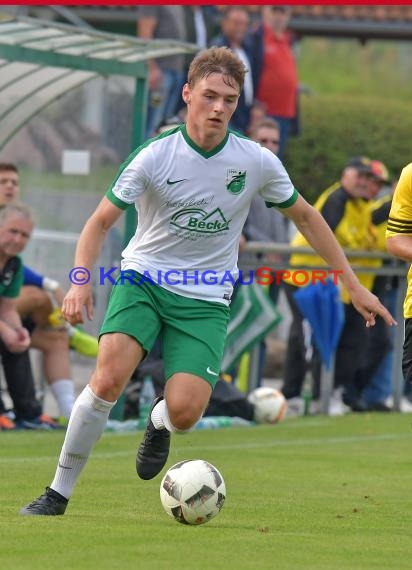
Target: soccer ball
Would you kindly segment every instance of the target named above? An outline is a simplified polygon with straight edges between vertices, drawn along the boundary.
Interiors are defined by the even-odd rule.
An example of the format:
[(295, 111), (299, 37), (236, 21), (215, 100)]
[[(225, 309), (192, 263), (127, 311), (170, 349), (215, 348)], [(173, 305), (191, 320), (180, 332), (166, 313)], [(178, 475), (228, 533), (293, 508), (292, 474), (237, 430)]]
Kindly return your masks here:
[(162, 480), (160, 487), (160, 496), (161, 502), (166, 512), (177, 521), (183, 524), (198, 525), (208, 522), (218, 514), (223, 506), (226, 496), (226, 487), (222, 476), (216, 467), (204, 460), (186, 460), (173, 465), (166, 473)]
[(281, 391), (268, 387), (259, 387), (251, 392), (248, 396), (248, 401), (254, 405), (255, 409), (254, 414), (254, 418), (257, 423), (277, 423), (283, 420), (287, 411), (287, 402)]

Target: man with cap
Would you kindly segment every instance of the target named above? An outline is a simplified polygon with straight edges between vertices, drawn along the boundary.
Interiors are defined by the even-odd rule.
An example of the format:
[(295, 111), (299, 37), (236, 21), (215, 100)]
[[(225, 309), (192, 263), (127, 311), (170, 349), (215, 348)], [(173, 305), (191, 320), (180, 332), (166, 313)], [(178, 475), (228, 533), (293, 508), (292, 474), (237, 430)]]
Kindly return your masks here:
[[(339, 182), (331, 186), (320, 195), (314, 206), (324, 217), (342, 247), (357, 250), (375, 249), (376, 236), (371, 225), (371, 209), (369, 205), (369, 181), (373, 174), (373, 161), (364, 156), (355, 156), (349, 159), (342, 172)], [(294, 299), (294, 294), (298, 288), (296, 281), (292, 277), (284, 280), (284, 286), (292, 316), (285, 362), (283, 392), (287, 400), (300, 396), (307, 368), (305, 340), (303, 326), (303, 317)], [(362, 352), (359, 347), (365, 346), (367, 330), (350, 305), (347, 291), (342, 289), (342, 299), (345, 309), (345, 321), (335, 358), (335, 387), (348, 387), (353, 385), (356, 372), (361, 363)], [(309, 266), (318, 268), (326, 264), (316, 254), (293, 254), (290, 259), (290, 272)], [(320, 371), (321, 365), (319, 356), (314, 346), (312, 361), (312, 369), (314, 382), (313, 391), (313, 398), (318, 400), (320, 393)], [(364, 286), (371, 290), (374, 277), (371, 272), (357, 275)], [(290, 241), (293, 247), (309, 247), (308, 243), (300, 232)], [(357, 412), (364, 408), (361, 401), (344, 396), (344, 402)], [(362, 259), (352, 259), (353, 264), (374, 267), (380, 265), (380, 260)]]
[[(365, 348), (362, 363), (356, 374), (354, 387), (369, 411), (380, 411), (384, 412), (391, 411), (388, 401), (392, 393), (393, 336), (386, 326), (377, 323), (377, 327), (367, 333), (367, 344)], [(392, 195), (394, 190), (387, 167), (380, 161), (372, 159), (371, 164), (372, 176), (368, 177), (367, 183), (369, 203), (371, 210), (371, 218), (372, 228), (376, 237), (376, 250), (386, 251), (386, 243), (385, 234), (392, 201)], [(395, 311), (398, 286), (398, 278), (394, 276), (376, 275), (373, 282), (372, 292)], [(380, 265), (386, 263), (381, 260)]]

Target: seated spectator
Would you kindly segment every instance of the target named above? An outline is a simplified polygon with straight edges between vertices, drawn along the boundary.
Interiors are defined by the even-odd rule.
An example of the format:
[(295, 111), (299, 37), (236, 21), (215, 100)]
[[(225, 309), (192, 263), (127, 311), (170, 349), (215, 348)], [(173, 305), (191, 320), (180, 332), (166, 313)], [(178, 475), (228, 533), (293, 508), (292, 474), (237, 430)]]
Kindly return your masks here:
[(33, 219), (30, 209), (23, 204), (16, 202), (5, 207), (0, 210), (0, 347), (1, 361), (4, 371), (9, 393), (14, 405), (15, 423), (7, 414), (3, 403), (0, 398), (0, 430), (13, 430), (17, 426), (23, 428), (36, 428), (51, 429), (58, 426), (51, 418), (42, 414), (41, 405), (36, 398), (28, 351), (30, 344), (30, 336), (28, 331), (23, 325), (16, 308), (16, 298), (19, 294), (23, 279), (23, 265), (18, 255), (22, 252), (31, 235), (33, 227)]
[[(81, 330), (72, 326), (65, 322), (61, 315), (60, 307), (64, 294), (57, 281), (38, 274), (27, 267), (23, 265), (23, 285), (16, 300), (16, 307), (26, 327), (31, 334), (31, 346), (42, 351), (44, 358), (44, 369), (45, 377), (57, 402), (60, 416), (67, 419), (70, 415), (75, 398), (74, 384), (71, 375), (69, 353), (69, 346), (85, 356), (95, 357), (97, 353), (97, 339)], [(17, 199), (20, 191), (18, 169), (13, 163), (0, 163), (0, 207), (13, 202)], [(19, 360), (28, 359), (28, 355), (20, 355)], [(30, 368), (30, 362), (26, 362), (24, 368)]]
[(67, 420), (70, 415), (76, 397), (74, 383), (72, 379), (68, 334), (64, 324), (59, 319), (55, 320), (50, 325), (50, 317), (53, 313), (51, 301), (49, 309), (43, 302), (44, 291), (34, 286), (23, 286), (21, 295), (16, 299), (16, 308), (31, 337), (31, 348), (41, 351), (43, 358), (43, 371), (45, 380), (55, 399), (58, 407), (58, 416)]
[[(42, 321), (45, 325), (51, 319), (57, 320), (60, 324), (59, 328), (66, 329), (70, 348), (87, 357), (95, 357), (97, 353), (97, 339), (81, 330), (66, 323), (61, 315), (60, 306), (65, 294), (57, 281), (38, 273), (25, 265), (23, 265), (23, 286), (20, 296), (20, 307), (25, 314), (34, 309), (37, 313), (42, 312)], [(20, 185), (18, 169), (14, 163), (0, 163), (0, 208), (19, 198), (20, 190)], [(29, 296), (25, 290), (25, 286), (33, 286), (38, 289), (35, 293), (32, 289)]]

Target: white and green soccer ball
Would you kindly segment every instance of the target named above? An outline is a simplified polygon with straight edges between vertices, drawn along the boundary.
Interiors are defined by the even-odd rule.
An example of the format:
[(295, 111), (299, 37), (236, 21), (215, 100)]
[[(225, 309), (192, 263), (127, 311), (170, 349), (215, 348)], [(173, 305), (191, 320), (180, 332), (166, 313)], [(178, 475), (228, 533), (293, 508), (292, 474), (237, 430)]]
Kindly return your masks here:
[(167, 513), (178, 522), (189, 525), (200, 525), (209, 521), (219, 513), (223, 506), (226, 496), (226, 489), (224, 479), (216, 467), (204, 460), (186, 460), (173, 465), (166, 473), (162, 480), (160, 487), (160, 497), (162, 505)]
[(254, 418), (257, 423), (270, 423), (272, 424), (277, 423), (283, 420), (287, 411), (287, 401), (282, 393), (276, 389), (268, 387), (259, 387), (251, 392), (248, 396), (248, 401), (254, 405)]

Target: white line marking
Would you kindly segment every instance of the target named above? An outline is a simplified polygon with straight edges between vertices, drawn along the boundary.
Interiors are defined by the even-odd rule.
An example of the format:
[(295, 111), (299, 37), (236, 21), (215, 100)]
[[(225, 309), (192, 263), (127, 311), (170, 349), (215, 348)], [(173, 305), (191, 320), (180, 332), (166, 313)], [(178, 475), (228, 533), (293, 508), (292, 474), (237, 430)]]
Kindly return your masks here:
[[(254, 449), (280, 447), (292, 447), (339, 444), (363, 442), (369, 441), (372, 442), (394, 440), (411, 439), (409, 432), (404, 434), (387, 434), (356, 436), (321, 438), (297, 440), (274, 440), (271, 442), (257, 442), (233, 444), (234, 443), (219, 445), (204, 445), (185, 447), (174, 447), (170, 450), (174, 453), (178, 452), (197, 451), (224, 451), (238, 449)], [(0, 463), (28, 463), (39, 462), (45, 460), (58, 460), (58, 454), (54, 455), (46, 455), (38, 457), (0, 457)], [(135, 448), (129, 450), (114, 452), (100, 452), (92, 453), (91, 458), (102, 459), (132, 456), (135, 452)], [(116, 435), (130, 435), (130, 432), (123, 432)]]

